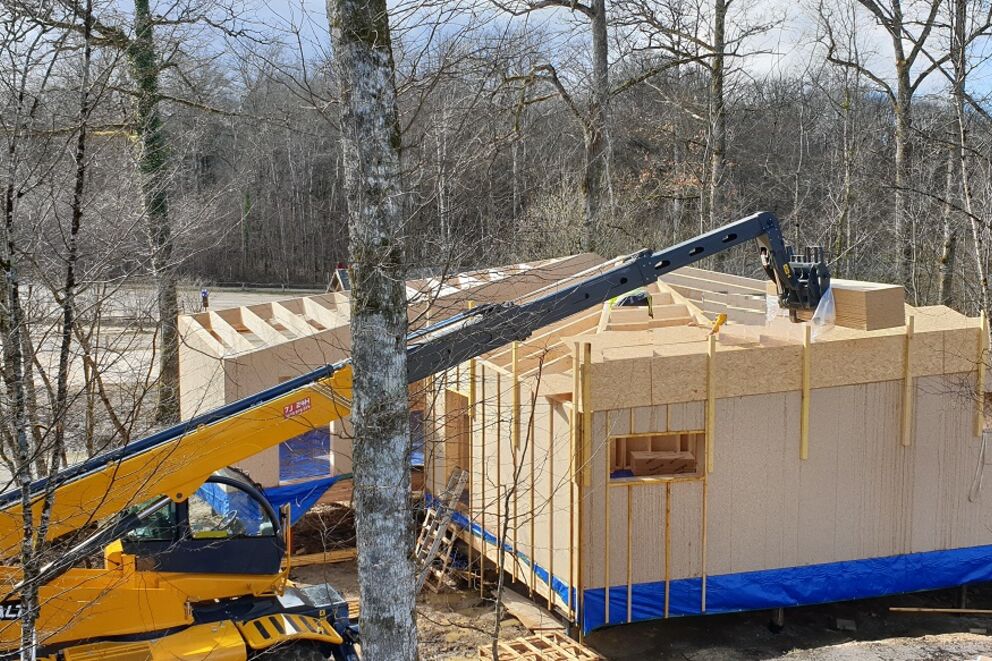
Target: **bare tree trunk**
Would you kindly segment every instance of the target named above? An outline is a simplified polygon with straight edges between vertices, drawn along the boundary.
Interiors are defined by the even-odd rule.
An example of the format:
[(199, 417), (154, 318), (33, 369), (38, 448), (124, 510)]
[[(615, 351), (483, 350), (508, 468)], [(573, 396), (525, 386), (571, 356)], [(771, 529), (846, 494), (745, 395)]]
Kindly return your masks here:
[(593, 86), (592, 99), (584, 132), (585, 161), (583, 185), (584, 203), (584, 224), (582, 242), (582, 250), (595, 253), (600, 232), (602, 231), (604, 196), (608, 196), (609, 186), (610, 148), (608, 134), (609, 103), (608, 40), (605, 0), (591, 0), (592, 13), (590, 17), (592, 33)]
[(727, 0), (715, 0), (714, 9), (713, 39), (712, 43), (714, 55), (711, 65), (709, 108), (710, 134), (710, 164), (708, 202), (710, 229), (717, 227), (724, 223), (721, 192), (726, 148), (726, 114), (724, 88), (725, 82), (725, 61)]
[(971, 185), (967, 143), (968, 133), (968, 117), (965, 109), (967, 78), (966, 36), (967, 10), (967, 0), (954, 0), (952, 23), (951, 54), (954, 76), (952, 88), (953, 102), (958, 129), (956, 151), (960, 159), (961, 195), (965, 211), (969, 218), (973, 241), (975, 268), (978, 284), (980, 309), (988, 316), (990, 308), (990, 298), (988, 268), (988, 252), (986, 242), (986, 229), (975, 214)]
[(399, 661), (417, 658), (412, 523), (410, 508), (410, 447), (405, 333), (407, 329), (404, 222), (400, 169), (400, 137), (386, 0), (327, 0), (340, 98), (342, 147), (345, 158), (352, 272), (351, 309), (352, 357), (354, 373), (352, 416), (355, 437), (354, 476), (363, 653), (367, 658)]
[[(899, 248), (897, 259), (898, 277), (913, 301), (915, 299), (914, 264), (914, 235), (909, 212), (909, 188), (912, 178), (912, 113), (913, 91), (911, 80), (911, 64), (906, 61), (905, 51), (901, 34), (891, 36), (895, 57), (896, 80), (897, 86), (893, 107), (895, 118), (894, 194), (893, 223), (896, 244)], [(893, 3), (894, 24), (901, 25), (903, 20), (899, 3)]]
[(160, 339), (157, 421), (161, 424), (177, 422), (179, 418), (179, 371), (177, 322), (178, 304), (175, 269), (172, 262), (173, 244), (169, 212), (168, 149), (159, 109), (159, 69), (153, 31), (154, 19), (151, 13), (148, 0), (134, 0), (134, 36), (127, 48), (128, 62), (137, 92), (135, 121), (140, 151), (138, 160), (140, 173), (144, 208), (152, 256), (152, 269), (156, 281)]
[(945, 197), (942, 213), (942, 243), (938, 266), (939, 280), (938, 303), (942, 305), (952, 306), (954, 301), (954, 293), (953, 288), (957, 238), (957, 233), (954, 223), (954, 205), (958, 195), (959, 180), (955, 176), (961, 160), (959, 152), (961, 146), (954, 144), (957, 139), (952, 137), (952, 143), (948, 148), (946, 170)]

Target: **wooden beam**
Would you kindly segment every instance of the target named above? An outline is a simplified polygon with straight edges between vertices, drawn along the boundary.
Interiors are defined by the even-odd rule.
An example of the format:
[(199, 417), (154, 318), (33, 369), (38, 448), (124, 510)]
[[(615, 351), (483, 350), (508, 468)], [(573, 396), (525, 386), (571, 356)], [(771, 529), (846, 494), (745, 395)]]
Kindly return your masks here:
[(583, 482), (585, 486), (591, 485), (592, 427), (591, 380), (591, 344), (587, 342), (583, 346), (582, 377), (582, 419), (583, 453), (584, 464), (583, 471)]
[(253, 349), (253, 345), (245, 338), (230, 324), (225, 319), (215, 312), (209, 312), (209, 316), (211, 328), (221, 340), (225, 344), (233, 351), (238, 352), (249, 351)]
[(702, 489), (702, 500), (701, 553), (701, 613), (706, 613), (707, 581), (707, 550), (708, 534), (707, 530), (708, 520), (708, 478), (704, 473)]
[(664, 544), (664, 578), (665, 582), (664, 599), (664, 611), (663, 615), (666, 620), (669, 616), (670, 596), (670, 582), (671, 528), (671, 481), (665, 484), (665, 492), (666, 496), (665, 509), (664, 531), (665, 535)]
[(549, 401), (549, 416), (548, 420), (549, 438), (548, 448), (549, 452), (548, 468), (549, 466), (548, 488), (549, 528), (548, 545), (549, 549), (548, 572), (549, 577), (548, 584), (548, 610), (553, 609), (553, 600), (554, 590), (552, 586), (554, 577), (555, 541), (554, 515), (555, 511), (554, 497), (556, 492), (554, 480), (554, 468), (555, 454), (554, 450), (555, 440), (555, 433), (554, 424), (556, 403)]
[(980, 335), (978, 343), (979, 350), (978, 352), (975, 397), (976, 402), (974, 426), (974, 435), (980, 438), (984, 432), (985, 422), (985, 397), (986, 363), (988, 357), (989, 323), (986, 313), (983, 309), (980, 314)]
[(716, 335), (709, 335), (708, 340), (707, 369), (707, 396), (705, 416), (706, 416), (705, 429), (706, 435), (705, 439), (706, 453), (706, 473), (712, 473), (714, 466), (714, 444), (715, 410), (716, 401), (715, 394), (716, 390), (715, 371)]
[(254, 312), (251, 307), (243, 307), (241, 310), (241, 317), (243, 325), (268, 345), (277, 345), (285, 342), (289, 339), (279, 331), (274, 328), (268, 321)]
[(346, 562), (357, 558), (357, 548), (346, 548), (348, 549), (332, 550), (320, 553), (293, 555), (289, 557), (291, 567), (299, 567), (320, 564), (329, 564)]
[(901, 443), (903, 447), (909, 447), (912, 439), (913, 425), (913, 414), (915, 395), (913, 388), (914, 382), (911, 365), (911, 347), (914, 331), (914, 315), (907, 315), (905, 330), (903, 372), (903, 385), (901, 433)]
[(810, 323), (805, 323), (803, 331), (802, 376), (800, 445), (800, 460), (808, 460), (808, 446), (810, 422), (811, 374), (811, 327)]
[(626, 558), (627, 564), (627, 571), (626, 575), (627, 587), (627, 623), (632, 622), (632, 560), (633, 556), (632, 551), (632, 499), (633, 491), (629, 484), (626, 491), (627, 505), (626, 530), (627, 554)]

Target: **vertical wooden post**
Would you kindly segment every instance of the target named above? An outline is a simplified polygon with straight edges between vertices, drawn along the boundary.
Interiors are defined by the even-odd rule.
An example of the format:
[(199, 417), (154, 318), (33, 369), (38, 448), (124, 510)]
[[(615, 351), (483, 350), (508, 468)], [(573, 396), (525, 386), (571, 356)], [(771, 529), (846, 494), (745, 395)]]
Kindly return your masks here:
[(556, 489), (554, 480), (555, 442), (555, 407), (554, 403), (549, 403), (549, 415), (548, 422), (549, 432), (548, 485), (549, 530), (548, 541), (549, 552), (548, 569), (548, 610), (553, 612), (553, 597), (554, 591), (553, 587), (555, 564), (555, 529), (554, 524), (555, 504), (554, 500)]
[(989, 323), (985, 310), (980, 312), (980, 335), (978, 345), (979, 349), (978, 353), (975, 398), (976, 404), (974, 426), (974, 435), (980, 438), (984, 432), (985, 422), (985, 397), (986, 363), (988, 357)]
[[(473, 505), (474, 499), (477, 495), (473, 491), (475, 479), (475, 462), (477, 458), (472, 450), (475, 443), (475, 434), (476, 376), (477, 363), (475, 358), (471, 358), (469, 362), (468, 379), (469, 377), (467, 409), (468, 427), (467, 431), (469, 456), (468, 461), (469, 469), (467, 489), (469, 494), (468, 501), (468, 514), (469, 526), (468, 530), (467, 567), (470, 573), (473, 565), (473, 550), (474, 544), (472, 526), (475, 520), (475, 513)], [(473, 309), (474, 301), (468, 301), (468, 309)], [(481, 556), (480, 558), (480, 583), (481, 581)]]
[(810, 323), (805, 323), (803, 335), (802, 364), (801, 422), (800, 437), (800, 460), (808, 460), (808, 447), (810, 416), (811, 380), (811, 327)]
[(583, 446), (583, 484), (588, 487), (591, 482), (591, 471), (592, 449), (591, 445), (592, 427), (591, 381), (590, 377), (591, 369), (591, 343), (585, 343), (583, 347), (582, 372), (582, 424)]
[(664, 618), (669, 618), (670, 592), (670, 553), (671, 545), (670, 541), (671, 525), (671, 506), (672, 482), (669, 480), (665, 482), (665, 490), (666, 496), (664, 529), (665, 533), (664, 546), (664, 571), (665, 581), (664, 604)]
[(484, 568), (487, 551), (485, 534), (486, 530), (486, 512), (489, 506), (486, 500), (487, 466), (486, 453), (486, 421), (485, 408), (486, 404), (485, 371), (484, 364), (480, 371), (481, 380), (480, 389), (482, 403), (479, 422), (481, 453), (481, 474), (480, 478), (481, 484), (480, 502), (482, 507), (481, 516), (481, 525), (482, 531), (480, 547), (481, 551), (480, 558), (480, 597), (484, 597)]
[[(536, 490), (535, 473), (535, 449), (536, 431), (533, 423), (528, 423), (527, 436), (527, 442), (530, 452), (530, 480), (529, 484), (530, 500), (528, 514), (530, 521), (530, 547), (531, 573), (530, 598), (533, 599), (536, 586), (536, 562), (535, 541), (536, 511), (535, 494)], [(536, 421), (536, 411), (532, 410), (528, 417), (528, 421)], [(532, 397), (531, 402), (532, 409), (537, 407), (537, 399)]]
[[(706, 473), (712, 473), (714, 466), (714, 444), (715, 422), (715, 385), (715, 367), (716, 339), (715, 335), (710, 335), (708, 339), (707, 370), (707, 396), (705, 418), (706, 462)], [(666, 584), (666, 595), (667, 593), (667, 582)]]
[(627, 583), (627, 614), (626, 619), (629, 624), (632, 620), (632, 497), (633, 493), (632, 484), (628, 482), (626, 489), (627, 507), (626, 533), (627, 549), (627, 555), (626, 559), (627, 569), (626, 579)]
[(915, 399), (914, 384), (911, 363), (911, 347), (914, 331), (914, 315), (908, 315), (906, 324), (904, 346), (904, 364), (903, 405), (901, 431), (901, 443), (903, 447), (909, 447), (912, 439), (913, 425), (913, 415)]
[[(611, 502), (611, 493), (609, 477), (609, 462), (607, 457), (605, 469), (606, 476), (603, 489), (604, 505), (603, 530), (604, 564), (604, 618), (606, 623), (610, 623), (611, 560), (610, 556), (611, 524), (610, 520)], [(603, 412), (603, 419), (604, 438), (608, 440), (609, 432), (609, 412)], [(584, 407), (588, 401), (584, 399)]]
[[(568, 605), (573, 614), (574, 620), (581, 625), (581, 576), (582, 502), (579, 476), (580, 466), (580, 436), (578, 428), (579, 419), (577, 409), (580, 384), (579, 376), (580, 362), (579, 346), (576, 342), (573, 346), (572, 366), (573, 376), (572, 398), (569, 414), (570, 453), (569, 458), (570, 498), (572, 513), (570, 519), (570, 556)], [(577, 602), (573, 604), (573, 592)]]
[[(518, 366), (518, 341), (513, 341), (511, 348), (512, 363), (511, 400), (511, 440), (513, 464), (513, 475), (515, 479), (523, 475), (522, 470), (518, 471), (518, 462), (524, 462), (524, 457), (517, 455), (520, 451), (520, 426), (521, 422), (520, 407), (520, 384)], [(518, 580), (518, 547), (519, 511), (518, 506), (521, 484), (513, 484), (513, 501), (512, 506), (513, 534), (512, 539), (513, 555), (513, 574), (514, 582)]]
[(701, 613), (706, 613), (707, 581), (707, 552), (708, 534), (707, 530), (708, 522), (708, 478), (704, 473), (702, 484), (702, 529), (701, 534), (702, 538), (701, 543)]

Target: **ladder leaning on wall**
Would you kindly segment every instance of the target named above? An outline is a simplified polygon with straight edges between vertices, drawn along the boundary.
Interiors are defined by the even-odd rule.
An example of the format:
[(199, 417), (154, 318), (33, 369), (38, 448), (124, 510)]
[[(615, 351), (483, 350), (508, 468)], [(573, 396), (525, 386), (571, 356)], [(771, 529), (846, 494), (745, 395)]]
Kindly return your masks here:
[(445, 489), (427, 509), (424, 521), (418, 538), (415, 553), (418, 574), (416, 588), (418, 594), (426, 584), (435, 593), (444, 585), (444, 578), (451, 561), (454, 543), (457, 538), (456, 527), (452, 525), (452, 517), (468, 479), (468, 472), (460, 468), (455, 468), (450, 475)]

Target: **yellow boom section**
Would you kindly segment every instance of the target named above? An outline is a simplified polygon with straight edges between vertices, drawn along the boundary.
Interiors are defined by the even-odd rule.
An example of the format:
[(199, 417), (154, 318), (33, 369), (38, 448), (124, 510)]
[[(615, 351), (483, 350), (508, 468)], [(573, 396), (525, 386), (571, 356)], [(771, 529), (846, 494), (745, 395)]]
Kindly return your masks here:
[[(345, 365), (328, 377), (310, 383), (157, 444), (145, 450), (101, 466), (55, 487), (48, 538), (53, 539), (155, 497), (167, 496), (177, 501), (187, 498), (214, 472), (310, 430), (324, 426), (350, 413), (352, 375), (350, 365)], [(16, 500), (0, 511), (0, 556), (7, 557), (17, 554), (22, 536), (21, 505)], [(41, 514), (42, 500), (40, 496), (32, 502), (36, 517)]]

